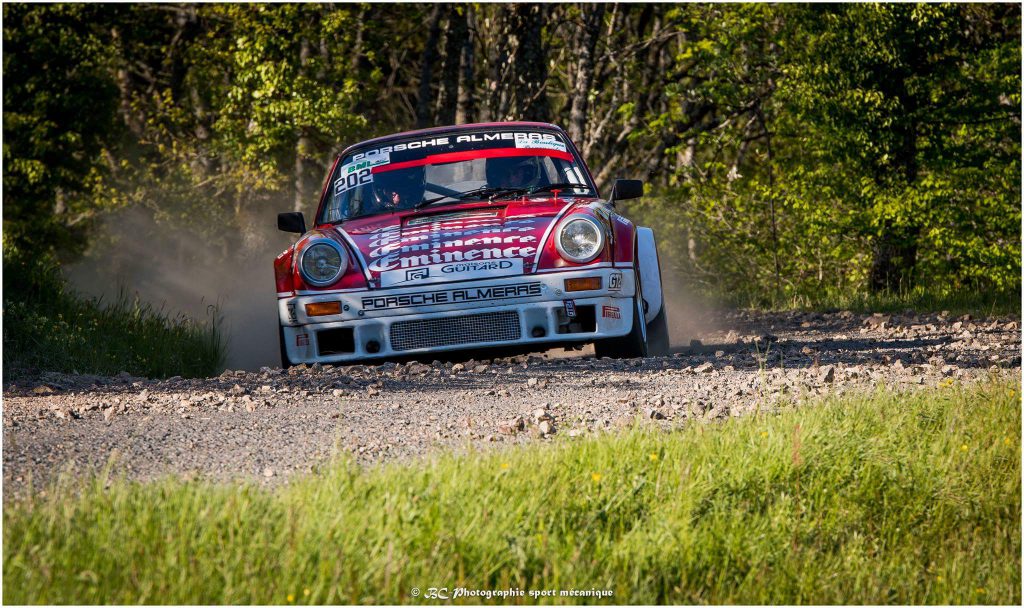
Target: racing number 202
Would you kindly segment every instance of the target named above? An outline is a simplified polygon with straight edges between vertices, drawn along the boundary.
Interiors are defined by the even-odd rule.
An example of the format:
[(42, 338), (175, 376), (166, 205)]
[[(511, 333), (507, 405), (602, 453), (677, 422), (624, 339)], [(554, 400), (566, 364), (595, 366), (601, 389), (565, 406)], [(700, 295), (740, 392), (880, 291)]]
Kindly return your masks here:
[(335, 188), (336, 194), (341, 194), (353, 188), (370, 183), (373, 181), (370, 167), (365, 167), (340, 178), (335, 182)]

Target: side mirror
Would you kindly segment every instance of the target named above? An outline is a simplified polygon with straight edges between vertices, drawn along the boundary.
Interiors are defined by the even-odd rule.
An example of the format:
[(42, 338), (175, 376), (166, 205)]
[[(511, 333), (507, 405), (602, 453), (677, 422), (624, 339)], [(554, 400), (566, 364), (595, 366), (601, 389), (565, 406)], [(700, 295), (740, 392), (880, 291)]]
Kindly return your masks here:
[(643, 196), (643, 181), (632, 179), (617, 179), (614, 183), (612, 191), (611, 201), (633, 199)]
[(278, 213), (277, 226), (279, 230), (293, 233), (304, 234), (306, 231), (304, 216), (301, 212)]

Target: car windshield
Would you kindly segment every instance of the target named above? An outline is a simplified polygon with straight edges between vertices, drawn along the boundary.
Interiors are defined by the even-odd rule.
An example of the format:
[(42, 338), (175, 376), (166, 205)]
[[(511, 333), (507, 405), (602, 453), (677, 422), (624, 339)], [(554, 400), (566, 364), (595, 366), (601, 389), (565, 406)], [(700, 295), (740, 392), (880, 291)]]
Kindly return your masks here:
[(524, 130), (489, 131), (457, 132), (426, 138), (402, 140), (375, 147), (358, 149), (341, 159), (330, 179), (329, 191), (321, 219), (326, 224), (359, 217), (452, 202), (484, 200), (499, 195), (540, 193), (560, 189), (566, 194), (581, 196), (596, 196), (593, 184), (571, 146), (556, 132)]

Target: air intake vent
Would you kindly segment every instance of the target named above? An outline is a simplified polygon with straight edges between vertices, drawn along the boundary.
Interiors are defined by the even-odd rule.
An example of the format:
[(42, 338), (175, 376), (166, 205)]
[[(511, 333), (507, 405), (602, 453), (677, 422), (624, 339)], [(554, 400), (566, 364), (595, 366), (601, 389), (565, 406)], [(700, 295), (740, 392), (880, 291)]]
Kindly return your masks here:
[(424, 320), (403, 321), (392, 324), (390, 331), (391, 348), (395, 351), (401, 351), (488, 342), (501, 342), (518, 340), (522, 335), (517, 311), (497, 312)]
[(458, 220), (481, 219), (491, 219), (499, 216), (499, 211), (493, 210), (471, 211), (460, 211), (424, 216), (418, 216), (408, 220), (405, 225), (410, 227), (428, 224), (440, 223), (448, 221)]

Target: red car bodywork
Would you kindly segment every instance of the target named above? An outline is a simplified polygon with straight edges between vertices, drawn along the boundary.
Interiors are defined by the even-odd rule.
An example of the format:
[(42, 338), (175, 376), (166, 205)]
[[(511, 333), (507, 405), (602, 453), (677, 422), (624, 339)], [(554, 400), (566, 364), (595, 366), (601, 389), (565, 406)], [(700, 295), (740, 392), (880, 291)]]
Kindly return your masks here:
[[(649, 327), (661, 353), (668, 345), (657, 253), (652, 230), (636, 226), (617, 212), (614, 204), (602, 198), (579, 151), (561, 128), (547, 123), (515, 122), (476, 124), (411, 131), (359, 143), (340, 154), (325, 181), (312, 229), (306, 230), (301, 213), (279, 214), (279, 228), (304, 234), (274, 261), (279, 314), (282, 364), (350, 362), (463, 349), (579, 347), (591, 342), (598, 356), (635, 357), (648, 355)], [(621, 199), (642, 196), (642, 182), (618, 179), (613, 190)], [(571, 254), (582, 242), (592, 245), (584, 255)], [(328, 279), (306, 280), (326, 269)], [(522, 177), (532, 161), (535, 178)]]
[[(524, 274), (546, 270), (584, 268), (600, 264), (633, 262), (633, 225), (623, 217), (611, 214), (599, 202), (599, 196), (567, 196), (560, 194), (543, 198), (521, 198), (497, 202), (454, 202), (418, 210), (404, 210), (348, 220), (340, 224), (317, 223), (312, 231), (275, 259), (275, 276), (278, 296), (339, 290), (380, 288), (380, 271), (374, 267), (375, 252), (380, 246), (374, 238), (381, 230), (396, 226), (399, 240), (390, 245), (398, 247), (399, 256), (424, 254), (414, 248), (420, 235), (409, 223), (420, 217), (441, 217), (452, 212), (464, 217), (476, 212), (494, 214), (489, 223), (515, 222), (518, 230), (515, 236), (524, 237), (500, 244), (504, 248), (521, 247), (509, 257), (522, 257)], [(555, 222), (575, 214), (587, 214), (607, 227), (609, 238), (602, 254), (585, 265), (566, 260), (559, 255), (550, 234)], [(319, 236), (330, 238), (342, 246), (353, 262), (333, 285), (318, 287), (307, 284), (294, 264), (294, 258), (310, 239)], [(561, 128), (547, 123), (513, 122), (509, 123), (487, 123), (419, 130), (397, 134), (360, 143), (359, 148), (415, 137), (427, 137), (443, 133), (498, 128), (540, 129), (557, 131), (576, 151), (577, 158), (583, 158)], [(449, 246), (445, 253), (460, 253), (464, 256), (471, 251), (489, 248), (480, 243)], [(316, 217), (321, 219), (329, 187), (328, 180), (324, 183)], [(352, 150), (355, 146), (345, 150), (335, 161), (335, 165)], [(494, 237), (500, 233), (483, 232), (479, 238)], [(430, 158), (435, 162), (445, 153)], [(455, 156), (466, 156), (460, 152)]]

